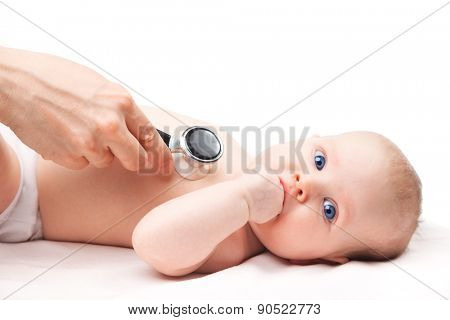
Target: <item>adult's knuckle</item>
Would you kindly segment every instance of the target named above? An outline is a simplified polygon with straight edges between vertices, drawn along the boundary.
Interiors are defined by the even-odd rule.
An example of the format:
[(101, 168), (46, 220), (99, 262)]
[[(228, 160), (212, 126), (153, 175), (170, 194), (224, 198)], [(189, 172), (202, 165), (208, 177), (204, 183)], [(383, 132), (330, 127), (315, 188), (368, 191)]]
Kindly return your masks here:
[(80, 139), (79, 143), (81, 148), (87, 151), (92, 152), (96, 151), (96, 143), (93, 137), (89, 136), (81, 139)]
[(94, 151), (95, 149), (95, 142), (93, 138), (89, 136), (85, 136), (75, 135), (73, 136), (72, 137), (72, 143), (76, 149), (81, 150)]
[(120, 128), (120, 121), (118, 117), (114, 116), (107, 116), (97, 122), (97, 132), (101, 134), (114, 134), (118, 132)]
[(134, 109), (134, 105), (132, 97), (128, 94), (123, 94), (115, 98), (115, 100), (116, 108), (122, 112), (127, 113), (129, 113), (133, 111)]

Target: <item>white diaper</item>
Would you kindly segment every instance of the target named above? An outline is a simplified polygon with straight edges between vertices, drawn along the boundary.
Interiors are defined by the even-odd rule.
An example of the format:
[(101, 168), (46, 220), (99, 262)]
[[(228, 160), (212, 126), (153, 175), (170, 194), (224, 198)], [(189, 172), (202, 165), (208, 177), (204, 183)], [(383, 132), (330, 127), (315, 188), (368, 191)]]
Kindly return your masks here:
[(42, 239), (42, 228), (38, 205), (38, 193), (36, 181), (36, 170), (37, 156), (36, 152), (21, 142), (13, 132), (7, 127), (0, 123), (0, 132), (9, 145), (13, 148), (19, 160), (21, 176), (19, 189), (10, 205), (0, 214), (0, 242), (22, 242), (32, 240)]

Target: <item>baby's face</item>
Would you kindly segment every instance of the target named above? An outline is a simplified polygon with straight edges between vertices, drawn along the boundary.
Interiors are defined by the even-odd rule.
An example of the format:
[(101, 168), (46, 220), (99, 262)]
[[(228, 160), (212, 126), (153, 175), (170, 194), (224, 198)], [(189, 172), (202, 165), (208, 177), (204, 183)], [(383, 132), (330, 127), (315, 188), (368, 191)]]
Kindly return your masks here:
[(270, 163), (263, 164), (264, 168), (286, 168), (279, 176), (285, 188), (285, 200), (282, 212), (275, 218), (263, 224), (250, 223), (255, 233), (268, 250), (281, 257), (292, 260), (324, 259), (341, 263), (347, 262), (345, 254), (351, 247), (364, 248), (365, 239), (382, 239), (385, 224), (390, 222), (380, 218), (389, 204), (388, 189), (385, 165), (383, 158), (383, 149), (372, 136), (364, 132), (352, 132), (335, 136), (313, 137), (305, 140), (301, 149), (301, 155), (305, 165), (301, 165), (300, 156), (296, 157), (294, 162), (288, 160), (291, 147), (287, 144), (278, 144), (265, 152), (270, 152)]

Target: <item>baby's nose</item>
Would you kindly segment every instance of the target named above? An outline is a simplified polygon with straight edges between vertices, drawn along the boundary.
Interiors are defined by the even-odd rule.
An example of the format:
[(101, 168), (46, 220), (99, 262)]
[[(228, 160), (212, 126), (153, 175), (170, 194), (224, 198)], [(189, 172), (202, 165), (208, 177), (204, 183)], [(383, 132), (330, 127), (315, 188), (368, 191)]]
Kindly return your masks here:
[(302, 201), (304, 200), (303, 193), (303, 187), (301, 182), (300, 184), (300, 174), (298, 173), (295, 174), (296, 183), (295, 183), (297, 190), (296, 198), (298, 201)]

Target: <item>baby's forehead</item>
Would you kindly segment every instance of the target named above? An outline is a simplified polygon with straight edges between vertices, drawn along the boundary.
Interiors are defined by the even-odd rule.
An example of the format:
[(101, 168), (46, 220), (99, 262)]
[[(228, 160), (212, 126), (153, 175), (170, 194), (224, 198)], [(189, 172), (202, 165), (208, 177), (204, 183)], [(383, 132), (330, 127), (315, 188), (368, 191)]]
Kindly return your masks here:
[(347, 154), (351, 155), (352, 159), (369, 160), (373, 160), (373, 157), (377, 158), (377, 155), (384, 154), (391, 151), (391, 148), (388, 148), (388, 140), (384, 137), (378, 134), (371, 132), (357, 131), (355, 132), (350, 132), (334, 135), (325, 136), (321, 138), (323, 144), (327, 146), (339, 156), (343, 157)]
[(327, 165), (341, 182), (355, 183), (361, 187), (365, 186), (365, 182), (375, 183), (389, 180), (387, 176), (391, 170), (388, 170), (389, 160), (395, 152), (390, 141), (383, 136), (374, 132), (366, 131), (352, 131), (339, 134), (315, 137), (311, 137), (310, 146), (313, 149), (320, 148), (325, 153)]
[(379, 142), (383, 139), (385, 139), (383, 136), (374, 132), (368, 131), (348, 131), (350, 132), (346, 132), (338, 134), (325, 136), (326, 137), (334, 139), (340, 141), (345, 141), (349, 140), (354, 141), (366, 141)]
[(360, 201), (367, 202), (369, 198), (378, 201), (382, 198), (387, 201), (384, 190), (389, 179), (388, 161), (385, 152), (389, 152), (379, 137), (370, 133), (360, 132), (354, 133), (352, 132), (334, 136), (324, 137), (323, 145), (327, 155), (327, 161), (329, 165), (329, 169), (333, 171), (333, 175), (336, 179), (341, 187), (346, 189), (351, 194), (358, 195)]

